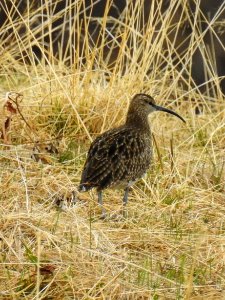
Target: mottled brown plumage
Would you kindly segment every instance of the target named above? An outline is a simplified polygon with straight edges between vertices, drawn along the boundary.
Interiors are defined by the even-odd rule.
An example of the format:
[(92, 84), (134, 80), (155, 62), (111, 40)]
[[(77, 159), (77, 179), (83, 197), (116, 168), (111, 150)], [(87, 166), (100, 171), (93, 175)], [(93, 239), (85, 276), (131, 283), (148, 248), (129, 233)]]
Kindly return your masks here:
[(99, 204), (102, 205), (102, 190), (109, 188), (121, 188), (125, 189), (125, 194), (123, 200), (125, 206), (127, 202), (129, 188), (133, 183), (144, 175), (150, 166), (152, 154), (150, 124), (149, 126), (148, 117), (149, 113), (158, 110), (164, 111), (175, 115), (184, 121), (180, 116), (172, 111), (156, 105), (154, 99), (148, 95), (144, 94), (138, 94), (131, 100), (126, 119), (125, 124), (117, 128), (104, 132), (101, 136), (97, 137), (90, 147), (85, 165), (83, 170), (79, 187), (79, 191), (87, 191), (93, 188), (97, 188)]

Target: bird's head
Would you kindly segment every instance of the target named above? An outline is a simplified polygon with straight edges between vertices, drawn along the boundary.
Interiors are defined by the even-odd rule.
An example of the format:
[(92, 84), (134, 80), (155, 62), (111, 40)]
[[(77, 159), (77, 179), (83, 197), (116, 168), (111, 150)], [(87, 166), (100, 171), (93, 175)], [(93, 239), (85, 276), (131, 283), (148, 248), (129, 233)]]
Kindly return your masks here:
[(129, 109), (128, 114), (135, 114), (135, 113), (140, 115), (141, 114), (146, 116), (151, 113), (155, 111), (163, 111), (171, 114), (174, 115), (179, 118), (184, 122), (186, 121), (179, 115), (175, 112), (171, 110), (158, 105), (156, 105), (155, 100), (150, 96), (146, 94), (136, 94), (131, 101)]

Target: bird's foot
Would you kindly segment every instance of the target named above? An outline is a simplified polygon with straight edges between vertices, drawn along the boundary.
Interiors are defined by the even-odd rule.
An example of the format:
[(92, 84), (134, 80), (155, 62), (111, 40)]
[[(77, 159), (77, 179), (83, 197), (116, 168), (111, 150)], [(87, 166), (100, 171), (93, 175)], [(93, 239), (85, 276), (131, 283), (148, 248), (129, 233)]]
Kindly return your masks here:
[(102, 212), (101, 216), (100, 217), (101, 220), (106, 220), (107, 216), (107, 213), (106, 212)]
[(112, 214), (109, 218), (109, 220), (112, 220), (117, 222), (124, 221), (126, 220), (127, 216), (127, 212), (123, 210), (118, 211), (120, 212), (116, 212)]

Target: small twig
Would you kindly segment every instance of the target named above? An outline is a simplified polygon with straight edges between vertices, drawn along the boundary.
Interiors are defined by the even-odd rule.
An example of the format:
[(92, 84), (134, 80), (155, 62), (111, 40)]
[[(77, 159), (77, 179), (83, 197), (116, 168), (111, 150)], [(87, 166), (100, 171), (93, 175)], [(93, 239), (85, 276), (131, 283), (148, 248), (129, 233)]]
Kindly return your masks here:
[[(28, 128), (33, 132), (34, 132), (35, 135), (37, 135), (33, 129), (29, 124), (23, 115), (20, 109), (19, 102), (18, 104), (19, 97), (21, 97), (20, 102), (22, 99), (23, 95), (19, 93), (17, 93), (17, 97), (16, 95), (15, 100), (13, 99), (9, 96), (8, 95), (8, 99), (14, 103), (15, 103), (17, 111), (20, 116)], [(27, 133), (27, 134), (32, 142), (35, 142), (28, 132)]]
[(173, 183), (175, 179), (174, 175), (175, 167), (174, 160), (174, 156), (173, 141), (173, 134), (172, 137), (170, 140), (170, 148), (171, 164), (171, 169), (172, 181)]
[(18, 93), (18, 94), (15, 99), (15, 100), (9, 97), (8, 97), (14, 104), (15, 102), (16, 108), (17, 110), (19, 115), (20, 115), (22, 119), (25, 123), (27, 126), (28, 127), (32, 130), (33, 130), (33, 129), (26, 120), (21, 111), (18, 103), (18, 99), (20, 96), (23, 97), (23, 95)]
[(162, 160), (162, 156), (159, 149), (158, 145), (155, 138), (154, 134), (152, 133), (153, 140), (155, 145), (158, 157), (160, 164), (160, 166), (162, 170), (162, 174), (164, 175), (164, 169)]
[(16, 156), (18, 164), (18, 167), (20, 171), (23, 183), (24, 183), (25, 191), (26, 207), (28, 215), (29, 214), (31, 210), (29, 196), (28, 187), (27, 183), (26, 172), (25, 174), (26, 171), (23, 167), (21, 163), (21, 161), (18, 155), (18, 154), (16, 149)]

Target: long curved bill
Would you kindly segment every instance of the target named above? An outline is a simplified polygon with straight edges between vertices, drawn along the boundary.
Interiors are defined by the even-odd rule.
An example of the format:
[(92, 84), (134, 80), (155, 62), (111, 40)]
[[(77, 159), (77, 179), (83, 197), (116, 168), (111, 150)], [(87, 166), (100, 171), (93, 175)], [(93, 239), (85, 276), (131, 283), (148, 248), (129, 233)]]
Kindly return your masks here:
[(180, 119), (185, 123), (187, 122), (180, 116), (180, 115), (173, 111), (169, 109), (156, 105), (154, 105), (156, 110), (159, 111), (163, 111), (171, 114), (174, 115)]

